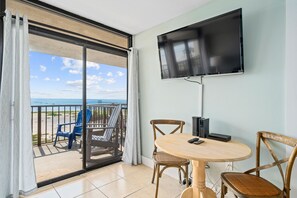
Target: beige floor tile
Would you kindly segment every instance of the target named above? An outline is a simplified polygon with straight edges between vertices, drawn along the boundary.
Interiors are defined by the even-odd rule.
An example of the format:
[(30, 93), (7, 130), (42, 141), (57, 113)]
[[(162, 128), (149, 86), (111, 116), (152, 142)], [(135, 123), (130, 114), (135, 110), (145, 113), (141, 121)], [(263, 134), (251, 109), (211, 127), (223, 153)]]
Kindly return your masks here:
[(93, 185), (97, 187), (101, 187), (105, 185), (110, 183), (119, 179), (121, 179), (122, 178), (115, 173), (113, 172), (99, 172), (99, 173), (91, 175), (91, 174), (86, 176), (85, 178), (87, 178)]
[(106, 166), (99, 168), (88, 172), (81, 175), (83, 177), (91, 175), (94, 175), (102, 173), (106, 173), (106, 172), (108, 173), (113, 172), (110, 168), (109, 166)]
[[(155, 197), (155, 193), (156, 187), (154, 184), (151, 184), (146, 187), (126, 197), (129, 198), (153, 198)], [(174, 189), (168, 190), (167, 188), (163, 188), (161, 185), (159, 188), (158, 194), (158, 198), (174, 198), (178, 196), (181, 193), (179, 189)]]
[[(60, 196), (62, 198), (80, 197), (117, 198), (123, 197), (134, 198), (147, 198), (154, 197), (156, 185), (151, 183), (152, 174), (153, 170), (143, 165), (135, 166), (131, 166), (121, 162), (92, 171), (85, 174), (61, 181), (54, 184), (40, 189), (29, 197), (48, 197), (55, 198)], [(159, 194), (159, 198), (174, 198), (178, 197), (185, 187), (180, 185), (178, 181), (164, 174), (160, 180)]]
[[(186, 187), (179, 184), (178, 180), (175, 179), (166, 175), (164, 175), (160, 178), (159, 183), (159, 188), (158, 197), (161, 198), (174, 198), (179, 196), (180, 194)], [(146, 186), (146, 187), (128, 196), (128, 198), (153, 198), (155, 194), (156, 186), (156, 184), (151, 184), (151, 177), (149, 177), (149, 182)]]
[(75, 198), (107, 198), (104, 194), (97, 189), (95, 189), (93, 190), (88, 192), (81, 195)]
[(35, 192), (28, 196), (25, 197), (28, 198), (26, 197), (30, 198), (59, 198), (59, 195), (58, 194), (52, 186), (45, 186), (47, 187), (38, 188)]
[(115, 181), (100, 188), (98, 189), (101, 191), (108, 197), (111, 198), (121, 198), (129, 195), (136, 191), (141, 189), (141, 185), (137, 185), (130, 183), (129, 183), (123, 179), (118, 179), (120, 180)]
[(95, 189), (95, 186), (90, 183), (86, 178), (81, 178), (77, 177), (77, 180), (71, 181), (68, 183), (60, 183), (54, 184), (54, 187), (60, 196), (62, 198), (69, 198), (81, 195), (82, 194), (92, 190)]
[(131, 173), (126, 175), (124, 178), (127, 182), (134, 184), (143, 185), (143, 187), (144, 187), (151, 183), (152, 176), (153, 170), (149, 168), (143, 166), (141, 167), (137, 167), (139, 168), (135, 171)]
[(122, 162), (118, 163), (117, 163), (110, 166), (110, 169), (114, 172), (118, 174), (119, 176), (124, 177), (142, 168), (141, 166), (134, 166), (126, 164)]

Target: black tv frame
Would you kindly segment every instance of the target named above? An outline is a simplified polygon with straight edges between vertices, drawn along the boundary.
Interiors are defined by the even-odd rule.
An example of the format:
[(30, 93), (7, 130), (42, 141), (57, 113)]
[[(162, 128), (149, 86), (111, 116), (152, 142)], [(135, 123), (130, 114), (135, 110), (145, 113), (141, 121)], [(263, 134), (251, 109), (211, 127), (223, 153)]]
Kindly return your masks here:
[(180, 30), (188, 28), (190, 26), (198, 24), (201, 25), (204, 23), (208, 23), (208, 22), (216, 20), (225, 16), (229, 15), (233, 13), (239, 12), (240, 22), (240, 27), (239, 25), (240, 31), (239, 29), (240, 35), (239, 41), (240, 57), (240, 64), (241, 70), (236, 72), (225, 73), (219, 74), (218, 73), (212, 74), (191, 75), (189, 76), (175, 77), (163, 78), (162, 71), (162, 66), (160, 48), (160, 44), (158, 41), (158, 48), (159, 60), (161, 72), (161, 79), (165, 79), (163, 80), (169, 79), (173, 79), (189, 77), (202, 76), (202, 77), (211, 76), (233, 75), (236, 74), (243, 74), (244, 72), (244, 59), (243, 40), (243, 29), (242, 12), (242, 8), (238, 8), (240, 9), (233, 10), (229, 12), (206, 19), (202, 21), (197, 22), (171, 31), (167, 32), (157, 36), (157, 38), (164, 36), (171, 33), (180, 31)]

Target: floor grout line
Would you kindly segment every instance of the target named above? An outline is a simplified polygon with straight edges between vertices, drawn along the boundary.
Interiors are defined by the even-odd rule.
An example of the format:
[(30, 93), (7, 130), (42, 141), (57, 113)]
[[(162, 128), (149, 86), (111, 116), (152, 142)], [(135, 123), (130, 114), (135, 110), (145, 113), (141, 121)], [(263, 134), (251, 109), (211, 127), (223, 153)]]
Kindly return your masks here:
[(60, 198), (61, 198), (61, 196), (53, 185), (51, 185)]
[(147, 187), (148, 186), (143, 186), (143, 187), (125, 196), (123, 197), (125, 198), (129, 197), (131, 195), (136, 193), (137, 192), (138, 192), (143, 189)]

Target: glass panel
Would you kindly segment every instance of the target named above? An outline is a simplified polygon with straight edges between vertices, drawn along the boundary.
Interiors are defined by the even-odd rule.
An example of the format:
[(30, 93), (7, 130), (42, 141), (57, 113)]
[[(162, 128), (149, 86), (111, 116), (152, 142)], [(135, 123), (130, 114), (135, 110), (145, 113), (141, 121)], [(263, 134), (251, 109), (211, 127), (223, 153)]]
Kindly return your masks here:
[[(127, 58), (98, 51), (91, 49), (87, 49), (87, 107), (93, 114), (88, 126), (95, 128), (87, 131), (87, 162), (86, 166), (88, 167), (121, 159), (124, 144), (125, 128), (126, 119), (127, 87)], [(118, 104), (122, 104), (123, 109), (116, 115), (115, 109)], [(117, 122), (113, 122), (113, 120), (117, 120)]]
[[(68, 148), (69, 136), (74, 130), (78, 133), (81, 132), (79, 127), (75, 127), (75, 124), (68, 124), (77, 122), (79, 112), (82, 108), (82, 47), (75, 45), (30, 34), (30, 59), (31, 81), (32, 127), (32, 133), (34, 153), (35, 168), (37, 176), (37, 182), (45, 181), (57, 177), (73, 172), (78, 171), (82, 169), (82, 156), (80, 152), (80, 138), (78, 135), (69, 150)], [(68, 123), (67, 125), (62, 125), (60, 129), (58, 125)], [(54, 146), (57, 135), (59, 135)]]

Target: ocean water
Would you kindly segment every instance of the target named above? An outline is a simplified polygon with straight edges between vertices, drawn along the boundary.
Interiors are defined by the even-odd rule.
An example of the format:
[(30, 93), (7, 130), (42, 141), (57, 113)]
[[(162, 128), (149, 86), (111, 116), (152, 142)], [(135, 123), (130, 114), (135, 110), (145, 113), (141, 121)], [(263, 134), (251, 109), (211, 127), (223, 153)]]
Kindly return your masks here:
[[(82, 99), (59, 99), (35, 98), (31, 98), (31, 106), (35, 106), (52, 105), (82, 105)], [(96, 104), (126, 104), (127, 102), (126, 100), (116, 99), (87, 99), (87, 105)]]

